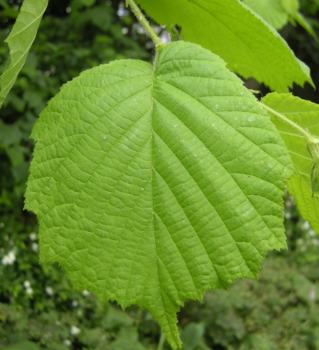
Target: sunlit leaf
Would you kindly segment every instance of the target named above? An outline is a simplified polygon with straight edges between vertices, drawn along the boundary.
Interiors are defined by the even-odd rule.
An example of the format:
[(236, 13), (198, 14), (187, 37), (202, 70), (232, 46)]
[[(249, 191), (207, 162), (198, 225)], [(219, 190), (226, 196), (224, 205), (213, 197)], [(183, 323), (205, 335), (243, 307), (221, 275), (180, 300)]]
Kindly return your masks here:
[(57, 262), (65, 268), (75, 287), (93, 292), (103, 301), (115, 300), (124, 307), (134, 304), (147, 309), (160, 324), (174, 350), (180, 346), (175, 316), (186, 299), (201, 300), (206, 290), (226, 288), (236, 279), (247, 277), (256, 278), (261, 262), (269, 250), (286, 248), (282, 219), (283, 199), (287, 178), (291, 173), (289, 156), (278, 132), (251, 92), (244, 88), (240, 79), (230, 72), (220, 58), (197, 45), (183, 42), (176, 42), (161, 49), (154, 68), (148, 63), (135, 60), (121, 60), (86, 71), (77, 78), (65, 85), (40, 116), (31, 137), (37, 141), (26, 196), (26, 207), (37, 214), (40, 225), (40, 253), (42, 262)]

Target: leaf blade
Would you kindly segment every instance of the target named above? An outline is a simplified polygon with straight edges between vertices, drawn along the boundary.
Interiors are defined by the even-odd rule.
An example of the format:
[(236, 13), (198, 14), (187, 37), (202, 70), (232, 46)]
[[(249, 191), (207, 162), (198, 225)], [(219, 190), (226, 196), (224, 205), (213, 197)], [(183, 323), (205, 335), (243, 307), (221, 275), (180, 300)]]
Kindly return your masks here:
[(48, 5), (48, 0), (37, 0), (36, 2), (33, 0), (24, 0), (20, 13), (9, 36), (5, 41), (9, 45), (10, 55), (7, 66), (0, 79), (0, 109), (5, 99), (15, 82), (19, 73), (24, 65), (26, 58), (34, 40), (43, 15)]
[(200, 300), (207, 289), (225, 288), (236, 279), (246, 277), (256, 278), (261, 261), (269, 250), (286, 248), (282, 220), (282, 199), (286, 179), (290, 174), (290, 160), (276, 130), (254, 97), (242, 85), (241, 80), (227, 70), (223, 61), (209, 51), (190, 43), (178, 42), (166, 46), (160, 51), (154, 72), (150, 64), (138, 61), (119, 61), (89, 70), (66, 85), (43, 112), (32, 134), (37, 143), (26, 195), (26, 208), (35, 211), (40, 223), (41, 262), (59, 262), (68, 272), (74, 286), (94, 292), (102, 300), (115, 300), (124, 307), (135, 304), (148, 309), (159, 322), (173, 348), (181, 347), (176, 322), (176, 314), (186, 299)]

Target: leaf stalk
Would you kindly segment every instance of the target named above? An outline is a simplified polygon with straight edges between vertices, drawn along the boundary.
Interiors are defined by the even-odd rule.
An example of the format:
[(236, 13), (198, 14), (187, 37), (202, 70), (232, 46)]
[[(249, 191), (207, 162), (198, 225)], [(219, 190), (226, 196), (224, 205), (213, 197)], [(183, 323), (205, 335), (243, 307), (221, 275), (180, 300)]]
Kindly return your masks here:
[(312, 195), (317, 192), (319, 187), (317, 174), (319, 174), (319, 138), (311, 134), (308, 130), (301, 127), (296, 123), (292, 121), (284, 115), (276, 111), (264, 104), (264, 103), (260, 102), (263, 108), (272, 114), (272, 115), (288, 124), (303, 136), (307, 142), (308, 147), (308, 151), (312, 157), (314, 162), (312, 166), (311, 174), (312, 190)]
[(142, 12), (135, 2), (134, 0), (126, 0), (126, 7), (130, 6), (133, 12), (138, 20), (148, 33), (152, 40), (156, 48), (157, 49), (158, 49), (164, 46), (164, 43), (160, 40)]
[(159, 342), (157, 349), (158, 350), (163, 350), (163, 348), (165, 340), (165, 335), (163, 331), (162, 330)]
[(265, 103), (260, 102), (260, 103), (264, 109), (265, 109), (279, 119), (280, 119), (291, 126), (293, 128), (301, 134), (302, 134), (309, 144), (310, 143), (318, 143), (319, 140), (308, 132), (308, 131), (301, 127), (299, 125), (292, 121), (284, 115), (276, 111), (264, 104)]

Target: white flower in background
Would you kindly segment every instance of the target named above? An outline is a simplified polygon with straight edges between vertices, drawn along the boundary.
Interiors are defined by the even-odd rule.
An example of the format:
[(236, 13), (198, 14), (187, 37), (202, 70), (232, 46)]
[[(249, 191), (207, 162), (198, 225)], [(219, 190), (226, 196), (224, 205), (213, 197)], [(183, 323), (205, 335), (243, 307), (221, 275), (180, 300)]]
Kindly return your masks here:
[(160, 36), (161, 41), (165, 44), (167, 44), (171, 42), (171, 36), (169, 32), (165, 30)]
[(38, 251), (38, 244), (34, 242), (33, 242), (31, 246), (31, 249), (35, 252), (37, 253)]
[(309, 299), (311, 300), (315, 300), (316, 298), (316, 292), (314, 288), (315, 287), (312, 287), (309, 294)]
[(84, 316), (83, 315), (83, 311), (82, 310), (78, 310), (77, 312), (77, 316), (80, 317)]
[(287, 219), (291, 219), (292, 215), (290, 212), (286, 212), (285, 210), (284, 215), (284, 217)]
[(125, 7), (124, 2), (121, 2), (119, 5), (117, 12), (117, 15), (121, 18), (122, 18), (128, 15), (129, 13), (127, 9)]
[(77, 336), (81, 331), (78, 327), (74, 326), (71, 326), (70, 333), (72, 336)]
[(5, 225), (2, 221), (0, 224), (0, 228), (4, 228)]
[(297, 239), (296, 243), (298, 244), (296, 245), (303, 245), (304, 244), (304, 240), (302, 239)]
[(88, 290), (83, 290), (82, 293), (82, 295), (86, 297), (90, 295), (90, 292), (86, 291)]
[(285, 203), (286, 207), (289, 208), (292, 206), (293, 202), (289, 200), (288, 199)]
[(29, 288), (26, 288), (26, 294), (29, 295), (33, 295), (34, 291), (33, 290), (30, 286)]
[(317, 235), (315, 231), (314, 230), (310, 230), (308, 234), (309, 234), (310, 237), (316, 237)]
[(313, 245), (318, 246), (319, 246), (319, 240), (315, 239), (313, 239), (312, 242)]
[(9, 253), (7, 254), (2, 258), (1, 263), (4, 265), (11, 265), (15, 262), (16, 258), (15, 252), (13, 251), (9, 251), (11, 252), (7, 252)]
[(29, 238), (31, 241), (35, 241), (37, 238), (37, 234), (33, 232), (29, 234)]
[(122, 33), (125, 35), (128, 33), (129, 29), (125, 27), (123, 28), (122, 29)]
[(310, 229), (310, 225), (308, 221), (304, 221), (301, 225), (302, 230), (305, 230), (306, 231)]
[(47, 294), (47, 295), (52, 296), (54, 295), (54, 291), (53, 288), (50, 287), (46, 287), (45, 290)]
[(31, 287), (31, 285), (29, 281), (27, 280), (23, 282), (23, 284), (26, 289)]
[(144, 34), (146, 33), (146, 29), (141, 25), (138, 23), (136, 23), (136, 32), (139, 34)]
[(79, 304), (78, 301), (74, 300), (72, 302), (72, 307), (76, 308)]
[(34, 292), (32, 288), (31, 287), (31, 283), (27, 280), (23, 282), (24, 287), (26, 290), (26, 294), (29, 295), (33, 295)]
[(65, 345), (67, 346), (71, 346), (72, 344), (72, 342), (68, 339), (67, 338), (64, 342)]

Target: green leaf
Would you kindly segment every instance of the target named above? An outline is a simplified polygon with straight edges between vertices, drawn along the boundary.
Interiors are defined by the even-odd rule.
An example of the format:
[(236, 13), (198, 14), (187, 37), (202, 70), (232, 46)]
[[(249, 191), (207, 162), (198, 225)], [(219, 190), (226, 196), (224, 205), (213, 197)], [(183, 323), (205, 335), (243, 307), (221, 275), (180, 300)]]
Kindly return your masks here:
[(36, 36), (40, 22), (48, 4), (48, 0), (24, 0), (20, 13), (12, 30), (6, 41), (9, 47), (10, 55), (6, 68), (0, 79), (0, 109), (4, 100), (14, 84), (20, 71), (24, 65), (29, 51)]
[[(299, 210), (302, 216), (309, 221), (315, 231), (319, 234), (319, 194), (316, 190), (315, 173), (313, 169), (314, 160), (307, 149), (307, 141), (302, 135), (291, 126), (279, 119), (273, 116), (272, 119), (280, 133), (289, 151), (297, 173), (288, 181), (288, 187), (296, 202)], [(279, 94), (273, 93), (267, 95), (262, 101), (263, 103), (277, 112), (282, 114), (298, 125), (307, 130), (313, 135), (319, 135), (319, 105), (301, 99), (290, 94)], [(315, 193), (313, 197), (313, 189)]]
[(195, 44), (176, 42), (161, 48), (154, 68), (148, 63), (135, 60), (121, 60), (86, 71), (65, 86), (42, 113), (31, 135), (37, 141), (26, 196), (26, 208), (37, 213), (40, 225), (41, 262), (57, 262), (66, 269), (75, 287), (93, 292), (102, 300), (115, 300), (124, 308), (132, 304), (148, 309), (161, 326), (174, 349), (180, 346), (175, 316), (186, 299), (201, 300), (206, 290), (228, 287), (235, 279), (247, 277), (256, 278), (262, 260), (269, 250), (286, 248), (282, 214), (282, 198), (287, 178), (291, 173), (289, 155), (276, 129), (271, 123), (267, 114), (248, 90), (244, 88), (240, 79), (226, 69), (225, 64), (219, 57)]
[(317, 35), (309, 22), (299, 11), (299, 2), (296, 0), (280, 0), (282, 1), (274, 0), (243, 0), (244, 3), (260, 16), (273, 27), (278, 30), (288, 23), (288, 19), (295, 24), (294, 20), (307, 31), (311, 35), (318, 41)]
[(204, 324), (200, 323), (199, 324), (193, 323), (189, 323), (181, 333), (181, 339), (183, 343), (183, 350), (197, 350), (202, 342), (205, 331), (205, 327)]
[(227, 62), (228, 68), (238, 73), (245, 78), (253, 77), (260, 82), (264, 83), (272, 89), (279, 92), (288, 92), (288, 88), (292, 88), (294, 82), (300, 86), (307, 82), (313, 85), (308, 68), (297, 59), (286, 43), (274, 29), (246, 6), (237, 0), (162, 0), (158, 1), (150, 0), (136, 0), (158, 23), (169, 25), (179, 25), (182, 29), (182, 39), (199, 44), (217, 54)]
[(282, 5), (280, 1), (276, 0), (243, 0), (244, 4), (251, 8), (254, 12), (261, 16), (266, 22), (276, 29), (280, 29), (287, 24), (288, 20), (288, 14)]
[(291, 22), (295, 23), (294, 20), (307, 31), (311, 35), (318, 41), (317, 35), (312, 27), (311, 23), (299, 12), (299, 4), (298, 0), (280, 0), (282, 1), (274, 0), (243, 0), (244, 3), (260, 16), (273, 27), (278, 30), (288, 23), (288, 20), (291, 20)]
[(280, 2), (283, 8), (289, 16), (290, 14), (293, 18), (299, 9), (299, 0), (280, 0)]
[(303, 27), (309, 34), (313, 36), (316, 41), (318, 42), (318, 37), (310, 22), (309, 23), (308, 19), (299, 12), (296, 12), (295, 16), (293, 17), (299, 25)]

